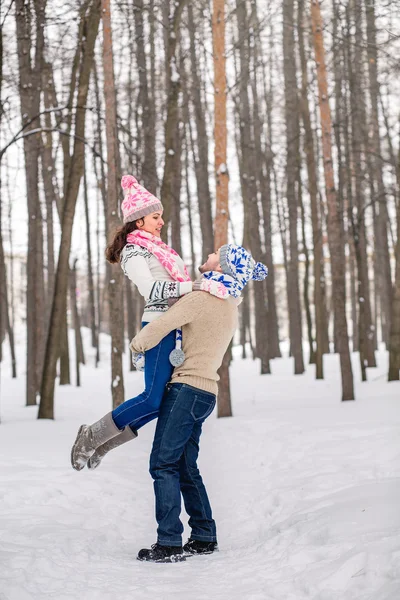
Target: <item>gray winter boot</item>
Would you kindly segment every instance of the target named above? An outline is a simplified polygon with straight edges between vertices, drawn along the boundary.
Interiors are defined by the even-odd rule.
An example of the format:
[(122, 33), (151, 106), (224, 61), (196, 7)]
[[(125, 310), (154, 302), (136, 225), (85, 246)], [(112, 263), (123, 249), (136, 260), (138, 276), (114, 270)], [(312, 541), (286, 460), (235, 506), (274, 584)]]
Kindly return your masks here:
[(100, 464), (105, 455), (110, 451), (125, 443), (134, 439), (138, 436), (138, 433), (133, 431), (129, 426), (126, 426), (124, 430), (114, 437), (96, 449), (95, 453), (90, 457), (87, 463), (88, 468), (93, 470), (97, 468)]
[(71, 463), (73, 468), (78, 471), (83, 469), (89, 459), (95, 452), (98, 447), (106, 443), (107, 441), (121, 433), (115, 424), (112, 418), (111, 412), (104, 416), (98, 421), (91, 425), (81, 425), (78, 432), (77, 437), (71, 451)]

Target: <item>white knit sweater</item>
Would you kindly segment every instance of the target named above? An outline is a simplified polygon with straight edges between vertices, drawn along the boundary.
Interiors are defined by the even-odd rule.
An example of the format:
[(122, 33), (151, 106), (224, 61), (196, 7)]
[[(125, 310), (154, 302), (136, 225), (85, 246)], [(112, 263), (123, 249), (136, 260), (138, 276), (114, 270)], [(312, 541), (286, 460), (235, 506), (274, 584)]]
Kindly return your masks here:
[[(145, 299), (145, 306), (142, 321), (151, 322), (165, 312), (168, 308), (168, 298), (177, 298), (192, 291), (192, 282), (178, 282), (174, 281), (167, 271), (161, 264), (158, 259), (147, 250), (136, 244), (127, 244), (124, 248), (121, 254), (121, 266), (124, 272), (137, 287), (140, 293)], [(177, 266), (181, 273), (184, 274), (184, 262), (178, 255), (176, 261)]]

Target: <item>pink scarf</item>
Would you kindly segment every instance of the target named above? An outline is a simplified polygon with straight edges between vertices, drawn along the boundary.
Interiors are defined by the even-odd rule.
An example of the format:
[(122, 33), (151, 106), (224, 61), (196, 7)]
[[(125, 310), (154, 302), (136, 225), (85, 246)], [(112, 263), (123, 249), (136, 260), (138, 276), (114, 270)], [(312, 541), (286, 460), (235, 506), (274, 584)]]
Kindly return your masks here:
[(136, 230), (127, 235), (127, 242), (138, 245), (145, 248), (158, 259), (161, 264), (175, 281), (183, 282), (191, 280), (185, 265), (183, 275), (177, 266), (175, 257), (179, 256), (178, 253), (162, 241), (159, 237), (142, 230)]

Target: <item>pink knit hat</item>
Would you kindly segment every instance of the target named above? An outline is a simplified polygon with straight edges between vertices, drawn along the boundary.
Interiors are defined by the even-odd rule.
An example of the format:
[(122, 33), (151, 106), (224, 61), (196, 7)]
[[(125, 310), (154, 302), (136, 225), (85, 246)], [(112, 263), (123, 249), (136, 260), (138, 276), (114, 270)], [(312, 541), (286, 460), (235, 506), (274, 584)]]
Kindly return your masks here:
[(122, 177), (121, 186), (124, 191), (124, 200), (122, 201), (121, 208), (123, 215), (123, 222), (126, 223), (131, 222), (144, 217), (154, 212), (164, 210), (161, 201), (153, 195), (145, 188), (139, 184), (135, 177), (131, 175), (126, 175)]

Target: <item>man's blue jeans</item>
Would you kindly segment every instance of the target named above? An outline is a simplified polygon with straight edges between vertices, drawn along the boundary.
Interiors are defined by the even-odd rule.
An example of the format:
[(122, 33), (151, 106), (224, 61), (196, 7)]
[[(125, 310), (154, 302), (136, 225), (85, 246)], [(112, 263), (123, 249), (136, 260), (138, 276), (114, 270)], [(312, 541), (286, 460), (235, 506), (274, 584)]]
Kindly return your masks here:
[[(145, 353), (145, 389), (142, 393), (135, 397), (125, 401), (112, 412), (113, 419), (117, 427), (122, 430), (128, 425), (137, 430), (150, 421), (158, 416), (159, 409), (166, 385), (171, 379), (173, 368), (169, 360), (170, 353), (175, 348), (176, 334), (175, 330), (166, 335), (158, 345)], [(145, 321), (142, 326), (148, 325)]]
[(202, 541), (216, 541), (216, 527), (208, 497), (197, 465), (197, 461), (202, 424), (215, 408), (216, 396), (186, 384), (168, 384), (161, 404), (150, 461), (150, 472), (153, 479), (156, 505), (156, 517), (158, 524), (158, 543), (165, 546), (182, 546), (183, 525), (180, 520), (181, 504), (181, 492), (183, 497), (186, 511), (190, 518), (189, 525), (192, 531), (191, 538)]

